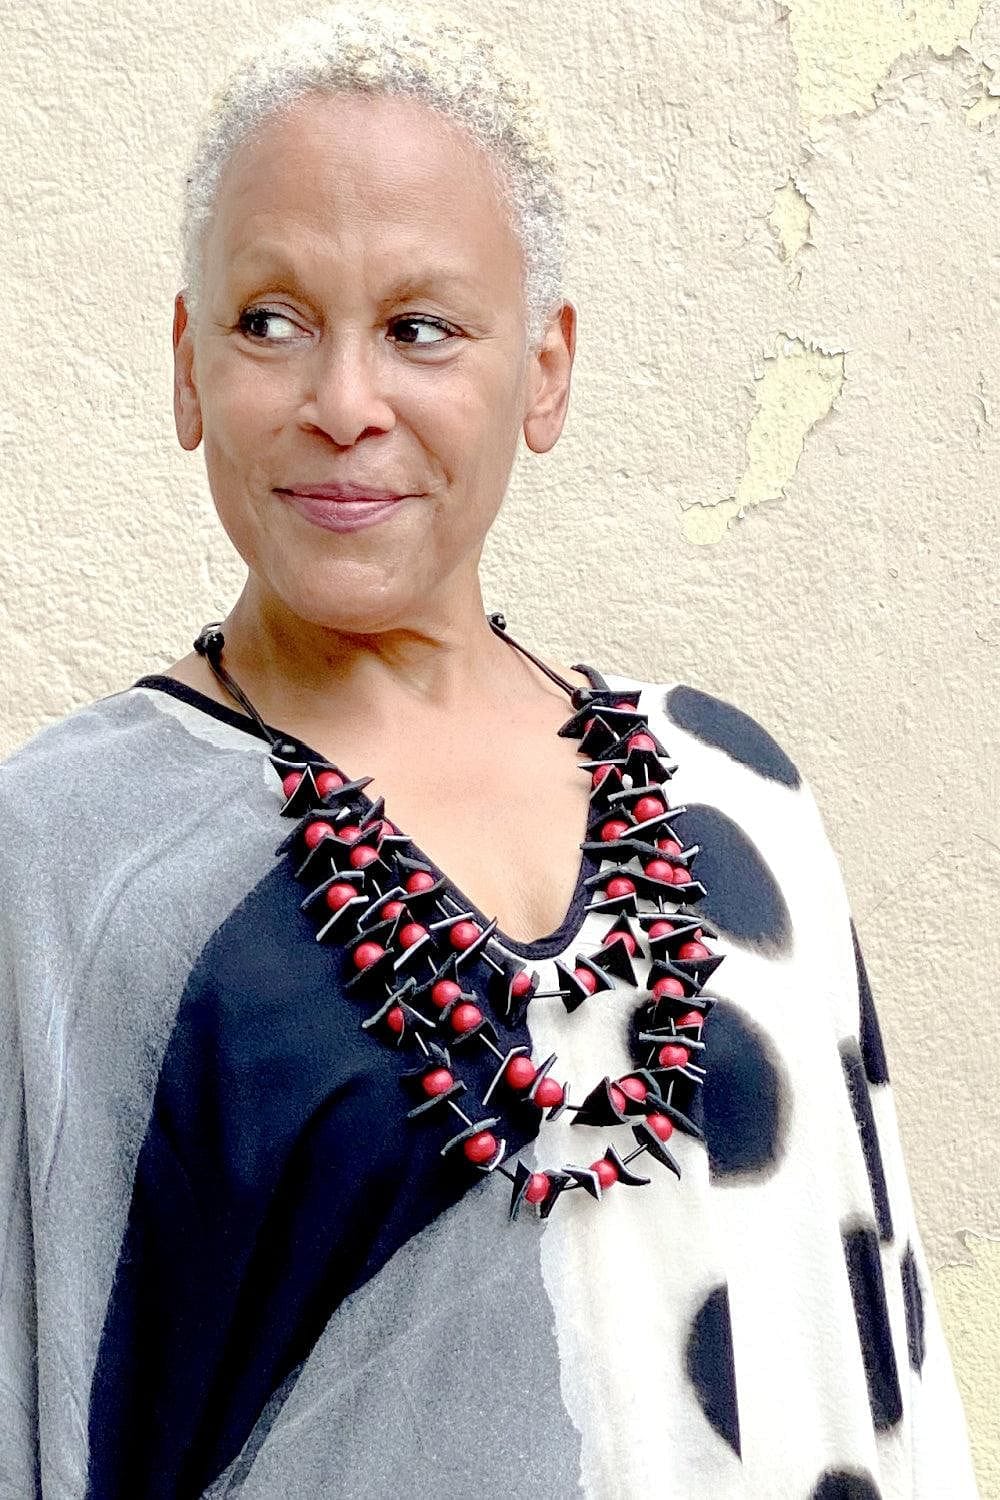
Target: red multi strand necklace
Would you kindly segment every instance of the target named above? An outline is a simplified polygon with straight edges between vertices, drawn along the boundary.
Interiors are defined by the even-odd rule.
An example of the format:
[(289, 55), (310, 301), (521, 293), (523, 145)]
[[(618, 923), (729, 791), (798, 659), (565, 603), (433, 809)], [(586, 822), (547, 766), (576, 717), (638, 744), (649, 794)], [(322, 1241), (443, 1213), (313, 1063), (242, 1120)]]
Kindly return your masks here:
[[(702, 988), (722, 959), (703, 940), (716, 935), (688, 908), (708, 894), (689, 868), (700, 846), (683, 848), (673, 826), (686, 809), (669, 806), (663, 787), (675, 770), (638, 707), (639, 693), (573, 686), (511, 637), (502, 614), (493, 613), (489, 625), (568, 693), (574, 712), (558, 733), (577, 740), (592, 784), (584, 850), (597, 866), (584, 884), (590, 895), (586, 911), (608, 914), (610, 924), (596, 950), (576, 953), (573, 968), (556, 958), (557, 989), (541, 990), (537, 973), (507, 952), (498, 940), (496, 919), (484, 924), (384, 813), (384, 798), (373, 802), (363, 793), (371, 778), (351, 779), (338, 767), (270, 729), (220, 661), (225, 638), (219, 624), (207, 625), (194, 643), (226, 690), (242, 705), (271, 744), (271, 762), (280, 779), (281, 814), (297, 822), (278, 850), (292, 861), (296, 878), (311, 888), (301, 906), (318, 920), (316, 940), (331, 946), (342, 966), (345, 991), (368, 1008), (361, 1026), (384, 1044), (406, 1051), (414, 1064), (399, 1075), (413, 1102), (408, 1117), (458, 1125), (441, 1147), (442, 1157), (510, 1181), (510, 1219), (529, 1204), (545, 1219), (565, 1192), (580, 1188), (598, 1202), (612, 1185), (648, 1186), (631, 1164), (644, 1155), (681, 1176), (667, 1143), (676, 1128), (700, 1139), (697, 1099), (704, 1075), (702, 1025), (713, 1002)], [(501, 1043), (496, 1016), (508, 1032), (525, 1031), (529, 1004), (540, 997), (560, 998), (568, 1012), (623, 986), (636, 992), (629, 1046), (635, 1067), (618, 1078), (605, 1077), (577, 1104), (553, 1074), (554, 1053), (537, 1064), (524, 1042)], [(598, 1160), (532, 1172), (517, 1158), (507, 1165), (507, 1144), (500, 1131), (505, 1107), (539, 1111), (538, 1125), (574, 1111), (574, 1126), (630, 1126), (636, 1145), (624, 1156), (610, 1143)], [(476, 1102), (452, 1055), (478, 1045), (496, 1059), (491, 1082)], [(636, 959), (649, 959), (645, 988), (638, 988)]]

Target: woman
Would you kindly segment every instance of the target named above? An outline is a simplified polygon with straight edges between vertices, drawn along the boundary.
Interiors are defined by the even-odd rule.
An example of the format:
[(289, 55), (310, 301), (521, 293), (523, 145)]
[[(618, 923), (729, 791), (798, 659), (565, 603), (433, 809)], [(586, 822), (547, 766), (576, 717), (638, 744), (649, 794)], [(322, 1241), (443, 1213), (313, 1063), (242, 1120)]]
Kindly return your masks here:
[(576, 314), (560, 290), (561, 208), (539, 110), (525, 86), (467, 29), (339, 10), (296, 27), (235, 74), (206, 131), (188, 184), (185, 287), (174, 308), (175, 416), (182, 446), (203, 449), (213, 500), (248, 573), (237, 603), (180, 661), (44, 731), (2, 767), (4, 1191), (8, 1225), (0, 1310), (0, 1496), (107, 1500), (359, 1496), (824, 1497), (974, 1496), (965, 1430), (910, 1202), (877, 1021), (837, 864), (809, 789), (787, 755), (753, 719), (691, 686), (537, 659), (484, 609), (477, 566), (518, 446), (548, 452), (566, 420)]

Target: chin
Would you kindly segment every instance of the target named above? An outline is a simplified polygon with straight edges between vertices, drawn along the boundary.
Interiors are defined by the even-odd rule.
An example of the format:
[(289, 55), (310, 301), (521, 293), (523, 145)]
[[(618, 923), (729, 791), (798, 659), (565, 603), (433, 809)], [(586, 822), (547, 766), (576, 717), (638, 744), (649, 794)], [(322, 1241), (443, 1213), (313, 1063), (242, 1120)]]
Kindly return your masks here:
[(373, 570), (351, 568), (319, 571), (308, 577), (302, 571), (293, 577), (276, 580), (277, 587), (263, 583), (264, 590), (278, 599), (286, 612), (310, 625), (343, 633), (374, 634), (394, 627), (420, 613), (425, 591), (418, 587), (415, 580), (372, 575)]

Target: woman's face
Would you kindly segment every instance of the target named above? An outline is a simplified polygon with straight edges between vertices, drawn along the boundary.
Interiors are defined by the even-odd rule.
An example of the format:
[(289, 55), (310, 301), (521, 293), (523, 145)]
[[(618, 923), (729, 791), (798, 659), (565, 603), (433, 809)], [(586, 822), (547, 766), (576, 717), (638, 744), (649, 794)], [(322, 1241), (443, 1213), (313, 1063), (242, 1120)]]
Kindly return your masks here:
[[(180, 441), (190, 450), (204, 437), (207, 476), (222, 523), (263, 594), (301, 619), (336, 630), (375, 631), (436, 616), (473, 583), (484, 538), (505, 492), (521, 429), (532, 449), (545, 452), (557, 439), (565, 417), (575, 329), (571, 304), (551, 324), (541, 352), (526, 355), (520, 246), (505, 219), (488, 165), (465, 134), (416, 101), (342, 94), (334, 98), (311, 95), (236, 150), (225, 168), (204, 250), (202, 303), (191, 323), (179, 293), (175, 306), (175, 411)], [(331, 530), (286, 492), (326, 484), (351, 484), (406, 496), (359, 530)]]

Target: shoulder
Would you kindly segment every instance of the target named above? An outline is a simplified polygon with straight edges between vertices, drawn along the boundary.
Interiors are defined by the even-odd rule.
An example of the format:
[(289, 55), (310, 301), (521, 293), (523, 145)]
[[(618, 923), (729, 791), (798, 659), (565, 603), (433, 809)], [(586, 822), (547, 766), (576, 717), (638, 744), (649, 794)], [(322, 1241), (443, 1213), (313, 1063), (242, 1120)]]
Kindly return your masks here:
[(702, 687), (683, 682), (659, 681), (642, 681), (618, 674), (604, 674), (611, 689), (641, 688), (643, 710), (673, 739), (722, 757), (762, 779), (792, 790), (798, 790), (807, 784), (789, 746), (748, 709)]
[(806, 889), (823, 900), (841, 906), (845, 896), (842, 873), (815, 790), (798, 759), (792, 736), (763, 720), (757, 713), (701, 686), (683, 682), (643, 681), (606, 674), (609, 685), (615, 689), (640, 688), (642, 709), (674, 768), (672, 783), (676, 799), (691, 809), (686, 826), (714, 847), (727, 872), (741, 870), (745, 881), (763, 892), (777, 881), (791, 903)]
[(0, 858), (13, 859), (15, 849), (38, 858), (45, 850), (76, 848), (95, 838), (129, 839), (139, 828), (166, 827), (182, 812), (227, 801), (249, 780), (261, 780), (260, 745), (247, 735), (215, 721), (165, 693), (134, 685), (80, 708), (42, 729), (0, 764), (0, 819), (6, 844)]

